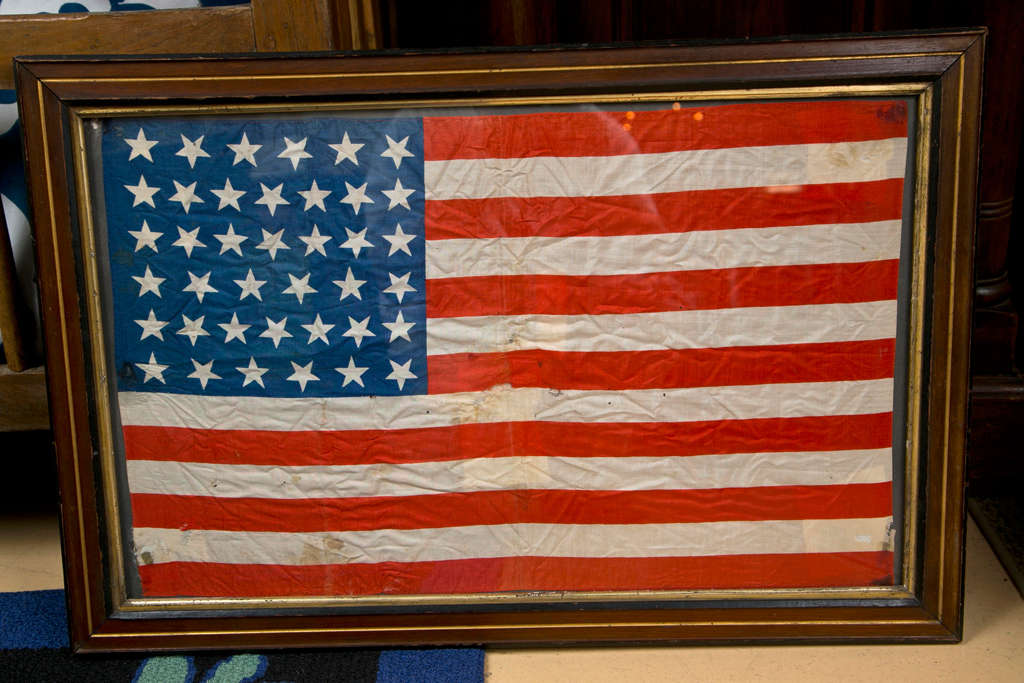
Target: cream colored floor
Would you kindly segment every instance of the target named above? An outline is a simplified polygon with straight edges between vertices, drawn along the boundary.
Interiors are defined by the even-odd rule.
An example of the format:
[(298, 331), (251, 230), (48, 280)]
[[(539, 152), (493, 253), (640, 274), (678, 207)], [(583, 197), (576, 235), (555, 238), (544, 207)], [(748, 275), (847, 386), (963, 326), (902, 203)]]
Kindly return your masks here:
[(964, 641), (959, 645), (691, 647), (558, 649), (554, 650), (489, 650), (486, 661), (487, 683), (504, 683), (516, 681), (569, 681), (639, 683), (666, 681), (723, 682), (813, 681), (817, 683), (840, 681), (877, 681), (899, 683), (907, 681), (1024, 682), (1024, 603), (973, 522), (968, 527)]
[[(960, 645), (904, 646), (814, 646), (607, 648), (579, 649), (488, 650), (486, 667), (487, 683), (569, 681), (637, 683), (664, 681), (743, 681), (815, 681), (885, 681), (1024, 682), (1024, 604), (973, 522), (968, 527), (965, 638)], [(62, 587), (59, 540), (56, 520), (50, 516), (13, 518), (0, 516), (0, 591), (36, 590)]]

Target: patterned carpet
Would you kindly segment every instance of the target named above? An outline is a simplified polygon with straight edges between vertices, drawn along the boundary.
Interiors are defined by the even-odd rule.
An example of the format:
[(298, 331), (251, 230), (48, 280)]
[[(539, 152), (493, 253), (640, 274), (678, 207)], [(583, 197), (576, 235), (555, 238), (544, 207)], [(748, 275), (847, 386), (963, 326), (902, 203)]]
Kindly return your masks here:
[(117, 683), (172, 683), (329, 682), (333, 681), (395, 683), (409, 681), (424, 683), (483, 682), (484, 651), (474, 648), (385, 650), (375, 649), (322, 650), (315, 651), (183, 654), (154, 656), (126, 655), (104, 656), (74, 656), (69, 649), (64, 594), (62, 590), (0, 593), (0, 680), (24, 683), (61, 681)]

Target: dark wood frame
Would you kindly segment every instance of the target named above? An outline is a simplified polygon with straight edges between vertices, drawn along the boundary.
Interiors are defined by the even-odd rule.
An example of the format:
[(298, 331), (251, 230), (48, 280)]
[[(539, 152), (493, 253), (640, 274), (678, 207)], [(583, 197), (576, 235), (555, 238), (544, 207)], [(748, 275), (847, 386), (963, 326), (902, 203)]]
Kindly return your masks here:
[[(958, 641), (962, 628), (964, 502), (963, 480), (980, 96), (984, 31), (966, 30), (933, 35), (907, 35), (713, 45), (491, 53), (261, 57), (74, 58), (22, 58), (15, 67), (26, 145), (44, 323), (52, 429), (59, 459), (65, 567), (73, 644), (78, 651), (471, 643), (807, 641)], [(901, 86), (925, 94), (930, 134), (922, 143), (930, 162), (915, 202), (923, 227), (921, 321), (919, 404), (920, 466), (907, 478), (915, 489), (909, 514), (916, 537), (912, 583), (875, 596), (791, 592), (774, 600), (711, 596), (686, 604), (645, 601), (619, 604), (511, 603), (486, 609), (389, 607), (345, 612), (280, 611), (273, 613), (185, 610), (169, 613), (131, 611), (112, 589), (104, 543), (104, 499), (85, 279), (81, 258), (72, 126), (77, 112), (92, 107), (153, 107), (265, 102), (300, 108), (318, 102), (387, 101), (428, 99), (616, 95), (657, 92), (818, 89), (824, 94), (846, 86)]]

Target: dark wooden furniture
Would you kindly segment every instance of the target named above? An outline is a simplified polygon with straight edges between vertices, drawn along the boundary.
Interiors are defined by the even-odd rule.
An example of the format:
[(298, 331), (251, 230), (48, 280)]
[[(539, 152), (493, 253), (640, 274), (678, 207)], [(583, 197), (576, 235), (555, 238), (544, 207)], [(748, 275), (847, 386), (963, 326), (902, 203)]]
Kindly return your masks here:
[[(345, 58), (104, 60), (26, 59), (18, 63), (17, 76), (27, 143), (39, 258), (54, 434), (60, 458), (66, 564), (73, 641), (79, 650), (359, 645), (378, 643), (516, 643), (600, 641), (739, 641), (756, 639), (798, 641), (956, 641), (961, 633), (963, 546), (963, 453), (968, 377), (973, 243), (983, 31), (960, 31), (937, 36), (876, 37), (694, 47), (420, 55), (410, 57), (365, 55)], [(97, 317), (77, 283), (81, 256), (76, 251), (70, 131), (78, 106), (178, 103), (196, 106), (254, 99), (277, 103), (394, 101), (430, 97), (476, 97), (599, 95), (710, 89), (892, 84), (896, 81), (931, 93), (930, 188), (925, 213), (928, 236), (920, 265), (930, 288), (919, 299), (922, 336), (913, 356), (921, 359), (919, 428), (910, 435), (920, 446), (920, 467), (908, 471), (913, 533), (919, 543), (896, 586), (861, 594), (778, 594), (755, 602), (738, 597), (706, 606), (580, 603), (508, 604), (489, 610), (396, 608), (354, 613), (335, 608), (305, 615), (295, 608), (271, 616), (249, 613), (191, 618), (181, 613), (155, 615), (118, 594), (104, 561), (101, 465), (104, 452), (90, 399), (97, 385), (87, 353)], [(249, 78), (220, 78), (242, 72)]]
[(270, 52), (373, 49), (378, 47), (379, 18), (376, 3), (368, 0), (253, 0), (248, 5), (174, 10), (77, 14), (0, 15), (0, 89), (14, 88), (11, 60), (14, 56), (40, 54), (152, 54)]

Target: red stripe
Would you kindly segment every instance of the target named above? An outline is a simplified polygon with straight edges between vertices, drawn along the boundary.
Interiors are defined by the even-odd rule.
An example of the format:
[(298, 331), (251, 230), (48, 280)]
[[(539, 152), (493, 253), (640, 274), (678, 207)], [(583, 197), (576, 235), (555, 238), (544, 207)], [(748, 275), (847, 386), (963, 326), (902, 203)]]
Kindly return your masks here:
[(298, 566), (284, 565), (245, 565), (177, 562), (139, 566), (145, 597), (176, 596), (243, 597), (270, 596), (438, 594), (549, 590), (592, 591), (826, 587), (880, 585), (893, 585), (893, 553), (876, 552), (600, 559), (519, 557), (428, 562)]
[(618, 314), (728, 308), (847, 303), (896, 299), (899, 263), (896, 259), (855, 263), (760, 267), (600, 276), (508, 275), (434, 279), (427, 281), (426, 292), (427, 318), (526, 314), (571, 315)]
[(892, 515), (890, 482), (868, 484), (764, 487), (694, 490), (611, 491), (519, 490), (386, 497), (323, 499), (232, 498), (152, 494), (131, 494), (134, 527), (243, 531), (304, 532), (413, 529), (518, 523), (574, 524), (641, 524), (813, 519), (874, 518)]
[(548, 112), (542, 113), (482, 116), (430, 117), (423, 120), (425, 160), (504, 158), (554, 156), (594, 156), (773, 145), (787, 145), (896, 138), (907, 136), (907, 107), (900, 101), (854, 100), (833, 101), (757, 103), (631, 111)]
[(546, 387), (554, 389), (615, 390), (693, 387), (879, 379), (893, 376), (894, 339), (868, 341), (727, 348), (612, 352), (562, 352), (543, 350), (527, 350), (482, 354), (474, 353), (428, 356), (429, 393), (436, 394), (484, 390), (504, 383), (516, 387)]
[(892, 445), (892, 413), (879, 414), (665, 423), (592, 423), (528, 422), (454, 425), (448, 427), (378, 431), (366, 430), (311, 432), (208, 430), (169, 427), (124, 426), (125, 453), (129, 460), (149, 460), (267, 465), (331, 465), (419, 462), (522, 455), (573, 457), (647, 457), (760, 452), (817, 451), (884, 448)]
[(549, 197), (465, 199), (426, 202), (425, 223), (427, 240), (465, 238), (591, 236), (629, 235), (726, 229), (866, 222), (900, 219), (902, 213), (903, 179), (890, 179), (872, 182), (774, 187), (752, 187), (657, 194), (598, 197)]

